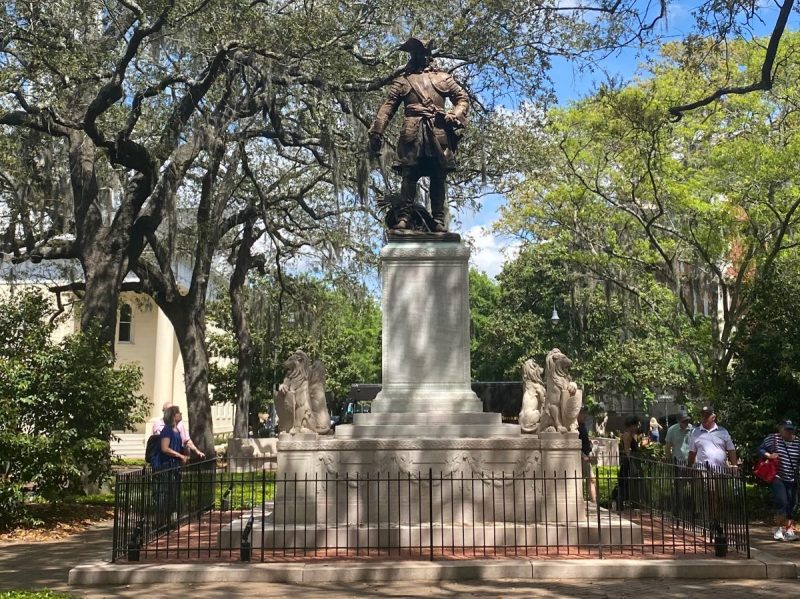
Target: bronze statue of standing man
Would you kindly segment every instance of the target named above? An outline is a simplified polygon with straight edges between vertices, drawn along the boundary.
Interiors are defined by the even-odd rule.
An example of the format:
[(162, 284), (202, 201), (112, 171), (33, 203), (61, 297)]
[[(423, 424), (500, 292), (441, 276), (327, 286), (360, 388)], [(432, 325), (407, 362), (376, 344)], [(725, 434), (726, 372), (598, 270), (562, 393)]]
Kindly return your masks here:
[[(445, 216), (446, 200), (446, 174), (456, 169), (455, 154), (461, 130), (466, 124), (470, 97), (449, 73), (439, 71), (432, 67), (431, 43), (426, 44), (412, 37), (399, 47), (411, 55), (403, 73), (392, 82), (387, 99), (380, 108), (369, 131), (371, 152), (378, 153), (383, 145), (383, 132), (402, 102), (405, 106), (403, 126), (397, 146), (397, 156), (392, 166), (402, 177), (399, 205), (395, 209), (392, 229), (404, 230), (413, 228), (411, 214), (417, 191), (417, 183), (421, 177), (429, 177), (430, 187), (431, 212), (434, 220), (433, 232), (446, 232)], [(445, 110), (445, 98), (450, 98), (453, 107), (449, 112)]]

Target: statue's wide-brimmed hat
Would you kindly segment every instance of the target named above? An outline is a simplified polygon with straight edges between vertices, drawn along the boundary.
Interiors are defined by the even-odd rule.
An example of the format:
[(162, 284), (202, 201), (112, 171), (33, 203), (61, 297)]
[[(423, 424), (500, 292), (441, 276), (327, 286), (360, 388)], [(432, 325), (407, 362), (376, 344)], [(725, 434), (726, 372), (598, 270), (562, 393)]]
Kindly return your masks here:
[(433, 44), (432, 40), (425, 42), (415, 37), (411, 37), (398, 47), (398, 50), (405, 51), (411, 54), (420, 54), (431, 55)]

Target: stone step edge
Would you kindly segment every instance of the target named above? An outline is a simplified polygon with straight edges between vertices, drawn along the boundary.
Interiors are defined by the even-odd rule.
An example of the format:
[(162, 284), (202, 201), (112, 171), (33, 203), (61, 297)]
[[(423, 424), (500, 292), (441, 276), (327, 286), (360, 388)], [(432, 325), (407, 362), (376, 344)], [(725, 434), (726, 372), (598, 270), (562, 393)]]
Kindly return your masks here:
[(460, 438), (464, 437), (481, 438), (497, 436), (504, 437), (521, 437), (521, 432), (518, 426), (495, 423), (490, 424), (460, 424), (450, 425), (424, 424), (420, 425), (404, 424), (353, 424), (347, 429), (337, 427), (339, 438), (408, 438), (411, 433), (420, 438), (430, 435), (426, 438)]
[(750, 560), (725, 560), (713, 558), (669, 560), (602, 559), (558, 560), (515, 559), (448, 561), (405, 561), (377, 562), (341, 561), (322, 563), (257, 563), (133, 564), (89, 563), (70, 569), (68, 583), (73, 586), (92, 586), (167, 583), (242, 582), (311, 583), (470, 580), (516, 579), (520, 580), (597, 579), (797, 579), (798, 573), (795, 562), (783, 561), (762, 552), (753, 552)]

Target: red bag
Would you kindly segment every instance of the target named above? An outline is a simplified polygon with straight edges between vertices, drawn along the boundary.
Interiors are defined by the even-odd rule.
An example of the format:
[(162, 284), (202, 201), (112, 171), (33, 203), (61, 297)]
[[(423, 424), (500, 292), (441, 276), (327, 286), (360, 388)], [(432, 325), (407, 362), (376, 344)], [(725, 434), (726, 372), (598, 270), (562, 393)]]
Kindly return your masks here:
[[(778, 459), (772, 460), (764, 457), (755, 464), (753, 471), (754, 475), (761, 481), (767, 484), (771, 484), (777, 476), (778, 466)], [(776, 440), (773, 436), (773, 453), (776, 453)]]
[(765, 483), (770, 484), (774, 481), (777, 476), (778, 464), (778, 460), (771, 460), (763, 457), (755, 466), (753, 470), (754, 475), (760, 480)]

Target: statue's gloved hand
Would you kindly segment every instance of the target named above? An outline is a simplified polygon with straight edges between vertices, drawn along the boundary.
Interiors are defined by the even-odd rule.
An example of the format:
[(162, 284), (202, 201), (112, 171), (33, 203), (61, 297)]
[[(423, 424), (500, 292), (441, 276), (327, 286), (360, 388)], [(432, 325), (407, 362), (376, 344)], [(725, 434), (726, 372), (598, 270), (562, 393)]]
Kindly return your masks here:
[(455, 129), (464, 127), (464, 125), (462, 121), (459, 117), (452, 113), (446, 113), (444, 118), (447, 125)]
[(383, 142), (383, 135), (376, 133), (370, 133), (369, 138), (369, 149), (372, 154), (378, 154), (382, 148)]

